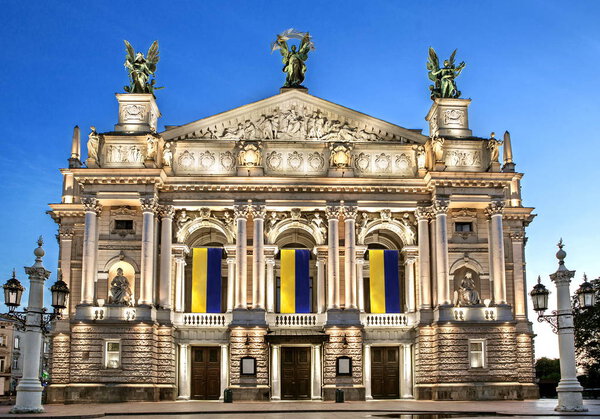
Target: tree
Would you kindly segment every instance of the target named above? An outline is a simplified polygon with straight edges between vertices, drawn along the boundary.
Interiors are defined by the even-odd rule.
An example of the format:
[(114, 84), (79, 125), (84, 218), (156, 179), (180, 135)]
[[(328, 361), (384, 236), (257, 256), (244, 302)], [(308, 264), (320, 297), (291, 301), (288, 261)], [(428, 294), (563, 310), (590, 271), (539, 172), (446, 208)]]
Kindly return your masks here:
[(596, 388), (600, 387), (600, 278), (590, 281), (595, 291), (595, 305), (590, 308), (582, 308), (579, 303), (577, 296), (573, 297), (575, 344), (578, 367), (585, 371), (585, 377), (580, 377), (583, 387)]
[(559, 359), (553, 359), (542, 357), (536, 361), (535, 367), (536, 377), (540, 392), (540, 397), (545, 398), (553, 398), (557, 397), (556, 388), (560, 379), (560, 363)]

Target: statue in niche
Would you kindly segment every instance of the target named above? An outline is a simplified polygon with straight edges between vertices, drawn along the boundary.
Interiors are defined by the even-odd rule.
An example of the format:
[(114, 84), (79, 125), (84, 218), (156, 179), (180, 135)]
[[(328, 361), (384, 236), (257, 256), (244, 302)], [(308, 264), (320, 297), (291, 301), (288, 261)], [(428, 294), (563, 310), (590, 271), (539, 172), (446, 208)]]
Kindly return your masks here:
[(95, 126), (90, 126), (91, 131), (88, 137), (87, 147), (88, 153), (88, 158), (98, 161), (99, 140), (99, 136), (96, 130)]
[(154, 41), (147, 52), (146, 57), (140, 52), (136, 53), (131, 44), (125, 39), (126, 53), (126, 59), (124, 65), (128, 71), (130, 80), (130, 85), (123, 88), (127, 93), (149, 93), (154, 95), (153, 91), (161, 88), (155, 87), (155, 79), (149, 81), (150, 77), (154, 75), (159, 58), (158, 41)]
[(132, 294), (128, 279), (123, 275), (123, 269), (118, 267), (116, 275), (111, 281), (110, 286), (109, 304), (116, 304), (120, 305), (131, 306), (132, 304), (131, 298)]
[(419, 145), (416, 150), (417, 158), (417, 165), (418, 169), (425, 169), (426, 159), (426, 153), (425, 148), (423, 145)]
[(438, 137), (433, 137), (431, 145), (433, 154), (436, 162), (441, 162), (443, 158), (443, 150), (444, 138)]
[(465, 62), (461, 62), (458, 66), (455, 66), (454, 61), (457, 50), (454, 50), (449, 59), (444, 61), (444, 65), (441, 69), (439, 66), (439, 60), (435, 51), (431, 46), (430, 46), (427, 67), (429, 79), (435, 83), (430, 85), (431, 97), (432, 99), (439, 98), (459, 98), (461, 94), (457, 89), (455, 78), (459, 76), (465, 66)]
[[(299, 32), (291, 28), (278, 35), (276, 40), (272, 45), (271, 52), (279, 49), (282, 56), (282, 61), (284, 65), (282, 70), (286, 75), (286, 80), (283, 87), (301, 87), (305, 77), (306, 67), (305, 61), (308, 59), (308, 54), (310, 50), (314, 50), (314, 45), (308, 32)], [(298, 50), (296, 45), (292, 45), (290, 50), (287, 44), (288, 39), (302, 39)]]
[(157, 140), (154, 136), (150, 135), (148, 135), (146, 139), (147, 143), (147, 145), (146, 158), (152, 160), (155, 158), (157, 150)]
[(324, 221), (319, 212), (315, 212), (313, 217), (311, 221), (315, 226), (319, 232), (324, 236), (322, 237), (326, 237), (327, 233), (327, 228), (324, 223)]
[(163, 162), (164, 166), (171, 167), (173, 158), (173, 153), (171, 149), (171, 142), (166, 142), (165, 145), (163, 152)]
[(455, 291), (455, 306), (470, 306), (480, 304), (480, 297), (478, 292), (475, 288), (474, 280), (473, 280), (471, 272), (466, 272), (461, 282), (459, 290)]

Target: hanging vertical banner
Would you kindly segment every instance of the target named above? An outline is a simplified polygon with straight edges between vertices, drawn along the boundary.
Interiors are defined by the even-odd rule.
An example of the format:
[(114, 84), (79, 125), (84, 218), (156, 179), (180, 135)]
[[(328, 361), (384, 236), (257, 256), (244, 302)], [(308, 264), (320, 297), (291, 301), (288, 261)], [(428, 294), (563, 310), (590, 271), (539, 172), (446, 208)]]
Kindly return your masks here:
[(309, 268), (310, 252), (308, 249), (281, 249), (280, 279), (280, 313), (310, 313), (311, 309)]
[(193, 248), (192, 279), (192, 292), (191, 311), (197, 313), (217, 313), (221, 312), (221, 272), (222, 248)]
[(400, 282), (398, 265), (399, 257), (399, 252), (396, 250), (375, 250), (369, 250), (370, 278), (370, 297), (371, 313), (401, 313), (400, 294)]

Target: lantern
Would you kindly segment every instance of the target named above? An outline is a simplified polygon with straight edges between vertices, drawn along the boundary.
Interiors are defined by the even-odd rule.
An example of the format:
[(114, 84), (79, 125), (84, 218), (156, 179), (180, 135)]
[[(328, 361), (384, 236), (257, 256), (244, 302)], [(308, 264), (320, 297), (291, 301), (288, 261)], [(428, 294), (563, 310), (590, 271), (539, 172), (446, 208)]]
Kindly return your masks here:
[(66, 308), (66, 301), (67, 297), (70, 292), (66, 283), (60, 278), (50, 289), (52, 294), (52, 306), (56, 311), (60, 311), (62, 309)]
[(530, 293), (532, 299), (533, 305), (534, 310), (539, 313), (547, 310), (548, 306), (548, 297), (550, 293), (547, 289), (541, 282), (541, 279), (538, 275), (538, 282)]
[(9, 311), (14, 311), (14, 309), (20, 305), (21, 298), (24, 290), (24, 288), (21, 284), (16, 277), (15, 269), (13, 271), (12, 278), (7, 281), (3, 286), (4, 291), (5, 305), (9, 307)]
[(577, 297), (581, 308), (586, 308), (593, 307), (595, 303), (595, 292), (592, 284), (587, 281), (587, 277), (584, 273), (584, 281), (576, 292)]

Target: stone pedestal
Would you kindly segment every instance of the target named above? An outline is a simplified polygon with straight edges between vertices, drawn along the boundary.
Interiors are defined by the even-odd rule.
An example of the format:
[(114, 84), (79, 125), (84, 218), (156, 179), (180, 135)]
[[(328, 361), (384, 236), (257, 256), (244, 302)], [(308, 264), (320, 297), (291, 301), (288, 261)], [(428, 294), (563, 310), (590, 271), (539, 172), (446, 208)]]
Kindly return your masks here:
[(462, 138), (471, 137), (472, 133), (468, 125), (468, 107), (471, 103), (471, 99), (436, 98), (425, 119), (430, 124), (430, 137), (441, 137)]
[(347, 168), (330, 168), (328, 171), (328, 177), (354, 177), (354, 172), (353, 168), (349, 167)]
[(115, 125), (115, 131), (120, 132), (142, 133), (147, 132), (156, 132), (157, 128), (157, 121), (160, 116), (159, 110), (155, 100), (152, 94), (123, 93), (115, 95), (119, 103), (119, 123)]
[(501, 170), (501, 166), (499, 162), (491, 162), (489, 167), (489, 171), (492, 172), (500, 172)]
[(260, 176), (264, 176), (264, 168), (262, 167), (238, 167), (237, 170), (237, 176), (244, 176), (251, 177)]

